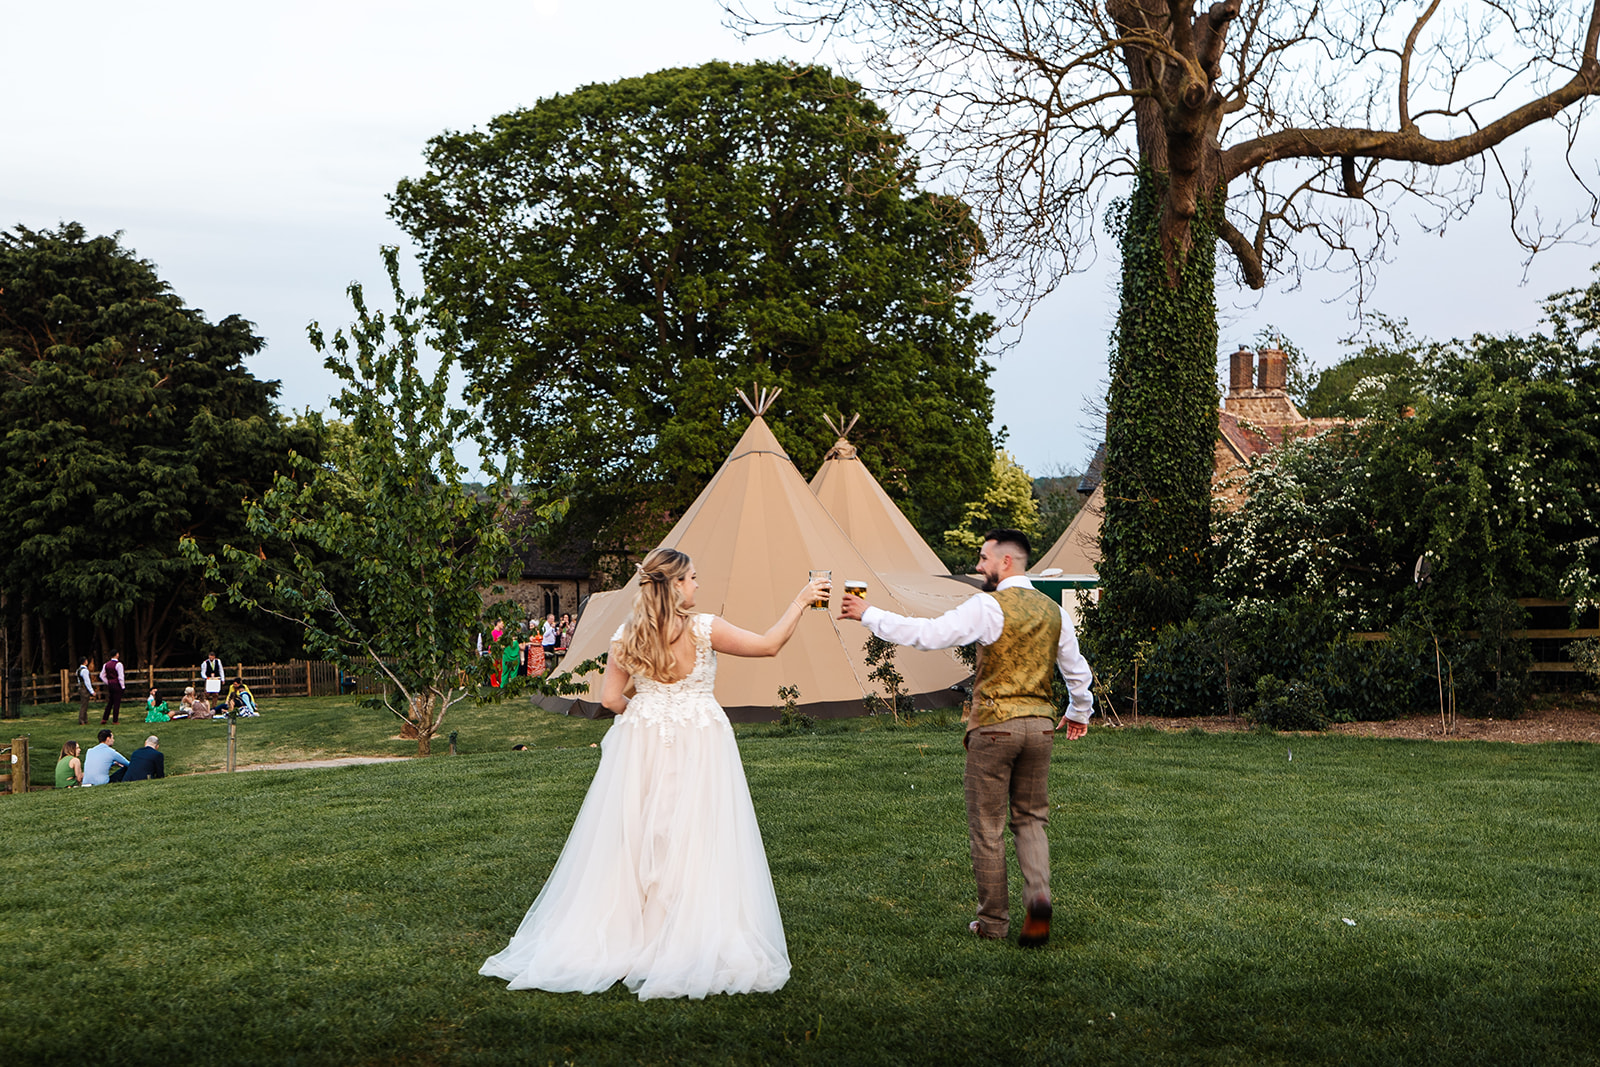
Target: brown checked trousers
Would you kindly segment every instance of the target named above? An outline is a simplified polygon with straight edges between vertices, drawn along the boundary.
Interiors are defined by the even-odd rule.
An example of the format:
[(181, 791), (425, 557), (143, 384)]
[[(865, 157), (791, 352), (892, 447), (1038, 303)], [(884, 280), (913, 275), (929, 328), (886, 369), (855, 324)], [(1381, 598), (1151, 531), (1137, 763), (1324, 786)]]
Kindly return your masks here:
[(972, 861), (977, 888), (979, 933), (984, 937), (1004, 938), (1009, 932), (1009, 907), (1004, 832), (1008, 812), (1019, 865), (1024, 878), (1024, 900), (1049, 896), (1049, 849), (1046, 833), (1049, 812), (1048, 781), (1055, 723), (1051, 718), (1027, 716), (969, 730), (966, 736), (967, 753), (964, 780)]

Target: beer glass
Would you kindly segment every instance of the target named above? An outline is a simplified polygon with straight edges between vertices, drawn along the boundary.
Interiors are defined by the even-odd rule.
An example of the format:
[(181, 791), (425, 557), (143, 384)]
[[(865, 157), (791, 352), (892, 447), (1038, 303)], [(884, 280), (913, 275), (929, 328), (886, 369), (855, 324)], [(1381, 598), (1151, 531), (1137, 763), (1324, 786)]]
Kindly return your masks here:
[(845, 592), (861, 599), (866, 599), (867, 596), (868, 584), (865, 580), (853, 579), (847, 579), (844, 583), (844, 588)]
[[(829, 598), (825, 593), (812, 600), (809, 609), (827, 611), (829, 608)], [(810, 569), (809, 574), (809, 580), (814, 582), (819, 579), (827, 579), (831, 581), (831, 569)]]

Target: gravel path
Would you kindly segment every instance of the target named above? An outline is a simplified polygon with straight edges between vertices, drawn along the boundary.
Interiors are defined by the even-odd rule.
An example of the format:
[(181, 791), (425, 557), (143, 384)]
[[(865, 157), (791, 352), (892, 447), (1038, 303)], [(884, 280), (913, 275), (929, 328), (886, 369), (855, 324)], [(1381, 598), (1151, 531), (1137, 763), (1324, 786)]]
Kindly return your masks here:
[(350, 766), (394, 762), (414, 757), (371, 757), (351, 756), (328, 759), (286, 762), (238, 766), (236, 771), (253, 771)]

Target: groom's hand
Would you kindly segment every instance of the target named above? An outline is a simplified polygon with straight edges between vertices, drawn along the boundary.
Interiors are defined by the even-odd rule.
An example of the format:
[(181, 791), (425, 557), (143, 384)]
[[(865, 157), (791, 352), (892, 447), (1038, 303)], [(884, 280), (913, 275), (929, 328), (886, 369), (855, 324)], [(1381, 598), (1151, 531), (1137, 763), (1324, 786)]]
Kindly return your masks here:
[(847, 592), (842, 596), (840, 619), (848, 619), (860, 621), (868, 602)]
[(1057, 731), (1064, 731), (1068, 740), (1076, 740), (1082, 738), (1087, 733), (1087, 724), (1078, 722), (1063, 715), (1057, 727)]

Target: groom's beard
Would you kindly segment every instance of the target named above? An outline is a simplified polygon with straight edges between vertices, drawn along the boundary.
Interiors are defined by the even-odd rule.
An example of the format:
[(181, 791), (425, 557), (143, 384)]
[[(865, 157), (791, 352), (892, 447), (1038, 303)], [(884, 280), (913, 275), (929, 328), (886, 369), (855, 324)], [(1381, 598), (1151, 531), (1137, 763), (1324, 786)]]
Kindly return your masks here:
[(982, 590), (986, 592), (993, 592), (997, 590), (999, 582), (999, 578), (994, 575), (985, 575)]

